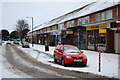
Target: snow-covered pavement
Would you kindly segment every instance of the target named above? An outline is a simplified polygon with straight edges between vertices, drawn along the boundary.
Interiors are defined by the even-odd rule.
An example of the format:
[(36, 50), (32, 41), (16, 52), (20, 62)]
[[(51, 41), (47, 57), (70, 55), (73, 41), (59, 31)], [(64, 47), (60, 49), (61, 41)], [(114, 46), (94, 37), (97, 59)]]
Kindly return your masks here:
[[(2, 64), (0, 64), (0, 71), (1, 69), (0, 74), (0, 80), (2, 79)], [(0, 54), (2, 54), (2, 46), (0, 46)], [(2, 63), (2, 55), (0, 55), (0, 63)]]
[[(103, 75), (105, 76), (117, 78), (120, 78), (120, 76), (118, 76), (119, 72), (118, 74), (118, 69), (120, 69), (119, 66), (118, 61), (119, 63), (119, 57), (120, 55), (115, 54), (111, 54), (103, 53), (101, 55), (101, 72), (98, 71), (98, 61), (99, 53), (94, 51), (83, 50), (81, 51), (84, 51), (84, 54), (87, 55), (88, 60), (87, 67), (65, 67), (58, 64), (50, 63), (53, 62), (53, 58), (50, 57), (45, 54), (42, 54), (38, 52), (39, 51), (41, 51), (47, 53), (51, 55), (53, 55), (53, 50), (54, 52), (55, 47), (49, 47), (49, 51), (45, 51), (45, 47), (44, 45), (40, 45), (34, 44), (34, 47), (29, 48), (31, 49), (27, 48), (23, 48), (20, 46), (17, 47), (21, 49), (30, 55), (35, 58), (39, 61), (43, 63), (47, 64), (51, 66), (60, 68), (70, 70), (76, 71), (89, 72), (95, 74)], [(37, 50), (38, 50), (38, 51), (34, 51)], [(33, 50), (34, 49), (36, 50)]]

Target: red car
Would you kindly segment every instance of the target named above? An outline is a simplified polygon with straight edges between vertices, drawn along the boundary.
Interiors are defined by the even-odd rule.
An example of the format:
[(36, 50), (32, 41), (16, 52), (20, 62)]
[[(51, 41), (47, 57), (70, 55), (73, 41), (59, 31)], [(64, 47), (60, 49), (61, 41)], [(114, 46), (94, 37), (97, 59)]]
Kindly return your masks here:
[(68, 64), (79, 64), (83, 66), (86, 66), (87, 62), (87, 58), (85, 54), (84, 55), (82, 50), (81, 52), (76, 46), (70, 45), (58, 45), (54, 51), (54, 62), (58, 63), (56, 62), (58, 62), (62, 64), (64, 66), (66, 66)]
[(29, 43), (27, 42), (23, 42), (22, 45), (23, 48), (30, 48)]

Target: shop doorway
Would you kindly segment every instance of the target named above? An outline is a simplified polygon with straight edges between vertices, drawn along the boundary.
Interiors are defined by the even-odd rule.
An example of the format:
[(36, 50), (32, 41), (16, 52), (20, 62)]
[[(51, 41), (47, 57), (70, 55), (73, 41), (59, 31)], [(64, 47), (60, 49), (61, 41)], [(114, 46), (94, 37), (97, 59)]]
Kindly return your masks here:
[(104, 50), (106, 50), (106, 34), (99, 34), (99, 29), (95, 29), (97, 30), (91, 30), (87, 31), (88, 35), (88, 49), (95, 50), (99, 49), (97, 48), (100, 47)]

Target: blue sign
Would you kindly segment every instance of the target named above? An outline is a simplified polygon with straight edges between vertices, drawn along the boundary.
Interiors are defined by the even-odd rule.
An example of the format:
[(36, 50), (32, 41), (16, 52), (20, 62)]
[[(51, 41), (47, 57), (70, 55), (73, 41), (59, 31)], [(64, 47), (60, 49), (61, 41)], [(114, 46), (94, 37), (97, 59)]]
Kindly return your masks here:
[(61, 33), (57, 32), (52, 32), (51, 35), (59, 35)]

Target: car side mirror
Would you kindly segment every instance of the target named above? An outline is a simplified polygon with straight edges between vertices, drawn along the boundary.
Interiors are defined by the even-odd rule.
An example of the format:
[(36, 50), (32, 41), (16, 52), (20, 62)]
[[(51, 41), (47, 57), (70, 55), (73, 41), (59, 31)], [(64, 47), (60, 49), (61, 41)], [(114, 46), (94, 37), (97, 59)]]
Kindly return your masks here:
[(82, 50), (81, 53), (84, 53)]
[(62, 50), (58, 49), (58, 51), (62, 53)]

